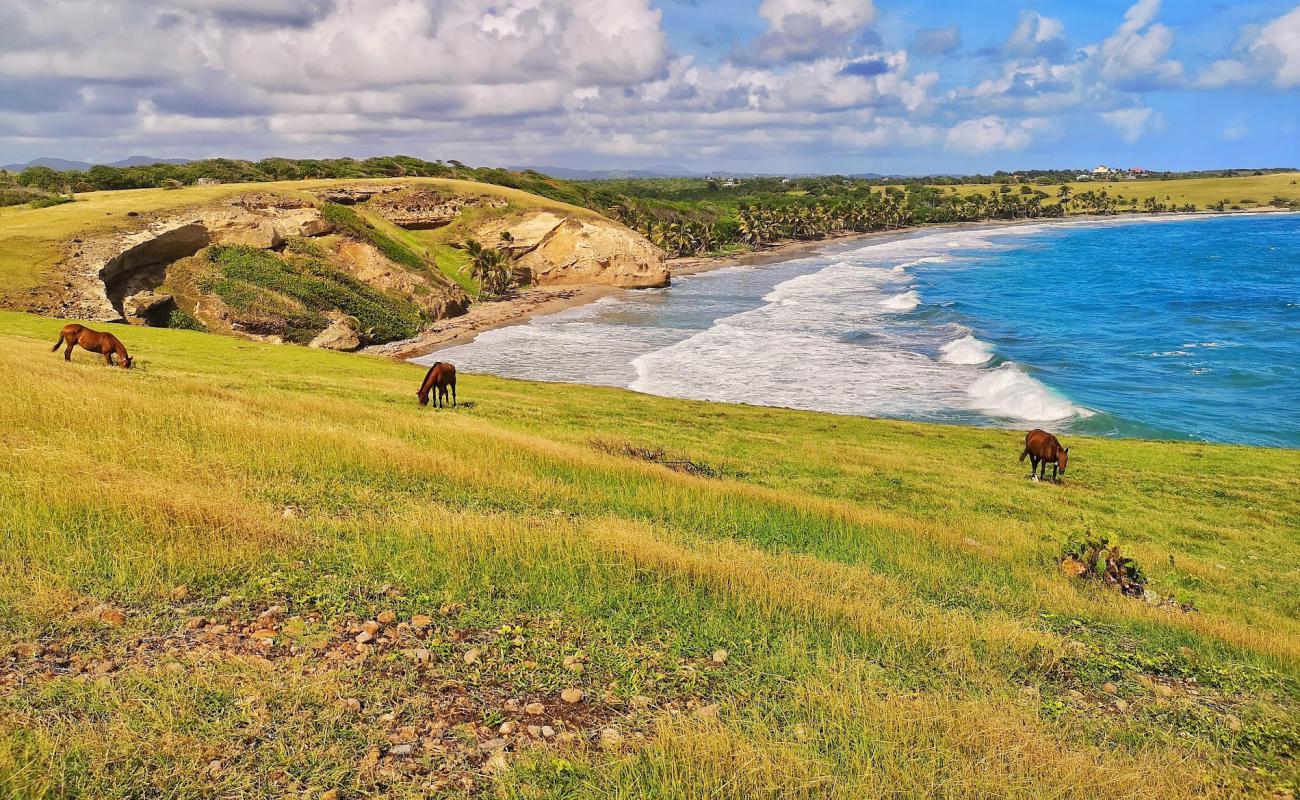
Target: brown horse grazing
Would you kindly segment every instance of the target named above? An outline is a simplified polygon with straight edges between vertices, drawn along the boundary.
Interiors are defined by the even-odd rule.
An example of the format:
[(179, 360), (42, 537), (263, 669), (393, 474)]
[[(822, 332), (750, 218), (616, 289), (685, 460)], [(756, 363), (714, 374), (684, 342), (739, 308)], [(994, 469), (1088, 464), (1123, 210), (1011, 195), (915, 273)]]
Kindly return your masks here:
[(456, 406), (456, 371), (453, 364), (445, 362), (436, 362), (429, 369), (417, 394), (421, 406), (427, 405), (432, 391), (436, 389), (435, 407), (442, 407), (447, 401), (449, 387), (452, 405)]
[[(1019, 460), (1022, 464), (1027, 455), (1031, 460), (1031, 479), (1045, 479), (1046, 466), (1051, 463), (1053, 467), (1053, 482), (1059, 482), (1058, 474), (1065, 475), (1068, 461), (1068, 448), (1063, 447), (1056, 436), (1040, 429), (1035, 429), (1026, 435), (1024, 448)], [(1041, 462), (1041, 476), (1035, 477)]]
[(71, 361), (71, 353), (75, 346), (79, 345), (88, 351), (102, 355), (107, 365), (114, 366), (113, 355), (117, 356), (121, 362), (119, 366), (130, 369), (133, 365), (133, 357), (129, 356), (125, 347), (113, 334), (95, 331), (79, 324), (70, 324), (62, 327), (59, 338), (50, 352), (55, 352), (66, 343), (66, 349), (64, 353), (65, 361)]

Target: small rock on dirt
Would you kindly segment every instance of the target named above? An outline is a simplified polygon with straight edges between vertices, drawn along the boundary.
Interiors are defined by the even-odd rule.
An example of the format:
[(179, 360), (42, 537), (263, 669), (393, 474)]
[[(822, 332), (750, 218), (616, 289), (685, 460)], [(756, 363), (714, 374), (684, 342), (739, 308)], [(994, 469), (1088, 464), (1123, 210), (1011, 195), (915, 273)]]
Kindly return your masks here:
[(386, 610), (379, 613), (376, 618), (378, 622), (384, 625), (389, 625), (396, 621), (396, 613), (390, 610)]
[(583, 690), (576, 688), (569, 688), (561, 691), (561, 700), (566, 703), (571, 704), (575, 704), (581, 702), (584, 696)]
[(713, 653), (712, 658), (713, 663), (719, 665), (724, 664), (728, 661), (729, 653), (724, 649), (719, 649)]
[(533, 702), (525, 705), (523, 709), (526, 714), (534, 716), (540, 715), (545, 712), (545, 705), (539, 702)]
[(472, 648), (464, 654), (463, 659), (468, 666), (476, 663), (480, 660), (481, 652), (479, 648)]

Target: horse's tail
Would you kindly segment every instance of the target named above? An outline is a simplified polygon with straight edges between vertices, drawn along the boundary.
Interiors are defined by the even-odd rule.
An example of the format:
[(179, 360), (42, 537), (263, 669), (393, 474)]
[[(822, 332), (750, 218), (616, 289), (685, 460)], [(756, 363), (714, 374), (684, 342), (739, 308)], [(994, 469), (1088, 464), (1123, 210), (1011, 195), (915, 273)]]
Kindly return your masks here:
[(64, 345), (65, 339), (63, 332), (61, 331), (59, 335), (58, 339), (52, 348), (50, 352), (56, 352), (60, 347)]
[(1027, 446), (1021, 453), (1019, 458), (1019, 462), (1022, 463), (1029, 454)]

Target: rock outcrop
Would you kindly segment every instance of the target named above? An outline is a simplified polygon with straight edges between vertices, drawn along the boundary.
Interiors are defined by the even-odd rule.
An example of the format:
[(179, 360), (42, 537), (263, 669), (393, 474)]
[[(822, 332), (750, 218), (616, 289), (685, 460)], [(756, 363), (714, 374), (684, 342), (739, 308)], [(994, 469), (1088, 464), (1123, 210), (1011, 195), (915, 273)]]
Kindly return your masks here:
[(158, 327), (166, 325), (172, 312), (177, 309), (175, 298), (170, 294), (147, 291), (130, 296), (124, 300), (123, 311), (129, 320), (138, 320), (147, 325)]
[(425, 230), (443, 227), (453, 222), (466, 210), (472, 208), (486, 208), (497, 209), (506, 207), (508, 203), (504, 198), (492, 196), (443, 195), (432, 191), (420, 191), (379, 198), (371, 202), (368, 208), (403, 228), (413, 230)]
[(127, 316), (135, 316), (124, 308), (125, 299), (153, 290), (163, 283), (169, 265), (212, 244), (242, 245), (265, 249), (278, 248), (290, 237), (317, 236), (331, 231), (332, 227), (312, 205), (289, 198), (276, 198), (281, 204), (238, 198), (227, 205), (194, 210), (180, 217), (157, 220), (141, 228), (90, 242), (75, 242), (78, 246), (66, 256), (69, 267), (68, 296), (60, 312), (62, 316), (120, 322)]
[(360, 324), (355, 318), (338, 311), (330, 311), (325, 314), (330, 320), (330, 325), (309, 342), (309, 347), (345, 351), (354, 351), (368, 343), (366, 336), (360, 329)]
[(639, 234), (618, 223), (600, 218), (564, 217), (549, 211), (539, 211), (527, 215), (523, 220), (504, 225), (487, 226), (480, 234), (483, 241), (497, 242), (502, 231), (508, 231), (513, 241), (509, 247), (518, 265), (529, 270), (536, 285), (563, 285), (596, 284), (627, 288), (659, 287), (669, 284), (670, 272), (664, 261), (664, 253)]

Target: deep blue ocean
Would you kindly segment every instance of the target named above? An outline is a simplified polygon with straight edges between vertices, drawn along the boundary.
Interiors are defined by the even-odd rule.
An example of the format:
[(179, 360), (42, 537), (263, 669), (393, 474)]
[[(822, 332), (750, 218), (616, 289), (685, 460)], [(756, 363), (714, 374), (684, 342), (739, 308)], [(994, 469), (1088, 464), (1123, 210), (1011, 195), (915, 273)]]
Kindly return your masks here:
[(1048, 429), (1103, 435), (1185, 439), (1300, 447), (1300, 214), (1274, 214), (1043, 223), (991, 228), (943, 228), (831, 246), (811, 256), (769, 265), (732, 267), (678, 279), (667, 289), (630, 291), (525, 324), (486, 332), (472, 343), (418, 359), (452, 361), (461, 370), (514, 377), (614, 385), (656, 394), (921, 420)]

